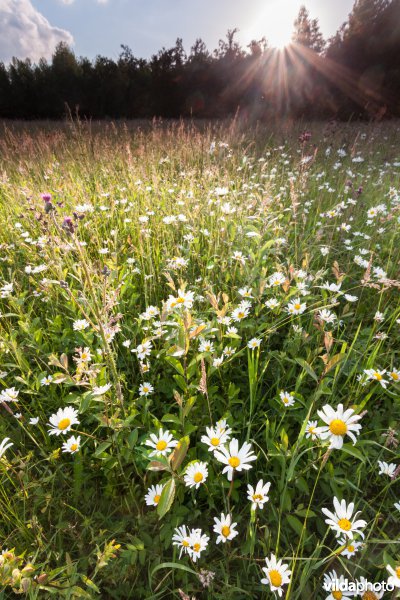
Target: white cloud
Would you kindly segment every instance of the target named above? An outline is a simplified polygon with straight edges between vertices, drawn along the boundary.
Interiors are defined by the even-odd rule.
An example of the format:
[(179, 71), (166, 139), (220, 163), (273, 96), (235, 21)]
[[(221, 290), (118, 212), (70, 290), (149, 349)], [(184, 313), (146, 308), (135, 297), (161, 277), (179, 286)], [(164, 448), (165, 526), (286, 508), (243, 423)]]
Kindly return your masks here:
[(49, 22), (32, 4), (30, 0), (0, 0), (0, 60), (7, 63), (14, 56), (22, 59), (29, 58), (36, 63), (41, 57), (50, 58), (58, 42), (65, 42), (73, 45), (73, 37), (69, 31), (52, 26)]

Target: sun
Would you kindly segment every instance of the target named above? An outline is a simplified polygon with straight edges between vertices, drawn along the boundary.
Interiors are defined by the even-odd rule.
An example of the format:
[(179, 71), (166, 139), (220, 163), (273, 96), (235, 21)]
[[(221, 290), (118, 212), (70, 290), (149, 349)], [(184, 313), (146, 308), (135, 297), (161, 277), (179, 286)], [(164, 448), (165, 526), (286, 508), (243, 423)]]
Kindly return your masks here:
[(244, 31), (247, 39), (259, 39), (264, 36), (268, 43), (269, 47), (283, 50), (286, 46), (290, 45), (293, 29), (293, 22), (295, 17), (292, 14), (292, 9), (287, 0), (276, 0), (278, 1), (269, 2), (258, 11), (256, 15), (252, 15), (252, 19), (251, 23)]

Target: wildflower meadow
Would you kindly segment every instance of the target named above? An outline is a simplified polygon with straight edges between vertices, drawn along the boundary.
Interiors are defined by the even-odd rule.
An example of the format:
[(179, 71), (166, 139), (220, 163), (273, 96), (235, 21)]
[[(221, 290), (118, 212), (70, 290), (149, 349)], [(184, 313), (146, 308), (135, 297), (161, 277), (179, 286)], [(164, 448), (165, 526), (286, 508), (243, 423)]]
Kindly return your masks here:
[(235, 600), (270, 598), (329, 600), (396, 598), (400, 593), (400, 395), (400, 123), (285, 124), (250, 126), (235, 119), (223, 123), (187, 122), (128, 124), (69, 122), (51, 125), (18, 123), (2, 127), (0, 145), (0, 598), (132, 599)]

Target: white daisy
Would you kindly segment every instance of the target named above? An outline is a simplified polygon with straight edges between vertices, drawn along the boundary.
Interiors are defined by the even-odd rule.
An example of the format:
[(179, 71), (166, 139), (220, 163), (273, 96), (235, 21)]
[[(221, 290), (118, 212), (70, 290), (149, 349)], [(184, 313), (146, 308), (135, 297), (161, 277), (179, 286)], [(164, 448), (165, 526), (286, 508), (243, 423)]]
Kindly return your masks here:
[(277, 592), (279, 596), (282, 596), (283, 591), (282, 586), (290, 582), (291, 571), (288, 568), (288, 564), (282, 564), (282, 559), (278, 560), (273, 553), (270, 558), (265, 557), (266, 567), (261, 567), (266, 577), (261, 579), (261, 584), (269, 585), (272, 592)]
[(87, 328), (89, 327), (89, 322), (85, 319), (80, 319), (82, 320), (78, 320), (74, 321), (73, 326), (73, 330), (78, 331), (83, 331)]
[(188, 487), (195, 487), (197, 490), (201, 484), (205, 483), (208, 476), (208, 470), (207, 463), (198, 461), (188, 465), (185, 472), (184, 479), (185, 485)]
[(199, 558), (201, 554), (207, 547), (210, 538), (205, 534), (203, 534), (201, 529), (191, 529), (189, 539), (189, 545), (188, 552), (194, 563)]
[(97, 396), (101, 396), (105, 394), (110, 390), (112, 386), (109, 383), (102, 386), (97, 386), (93, 387), (92, 391), (92, 395)]
[(78, 411), (71, 407), (67, 407), (63, 409), (61, 407), (55, 414), (51, 415), (48, 425), (52, 428), (48, 430), (49, 435), (54, 435), (59, 436), (60, 434), (64, 434), (70, 431), (71, 427), (76, 424), (79, 424), (78, 415)]
[(354, 445), (356, 442), (356, 434), (358, 436), (362, 425), (355, 423), (361, 418), (360, 415), (356, 415), (353, 409), (343, 410), (343, 405), (339, 404), (336, 410), (329, 405), (325, 405), (320, 411), (317, 411), (319, 416), (327, 425), (318, 428), (318, 433), (321, 439), (324, 440), (329, 439), (330, 443), (329, 447), (339, 449), (342, 447), (344, 438), (347, 434), (351, 439)]
[(12, 444), (14, 443), (10, 442), (10, 438), (6, 437), (7, 438), (4, 438), (0, 444), (0, 458), (4, 455), (8, 448), (9, 448), (14, 445)]
[(376, 586), (365, 578), (362, 575), (358, 581), (357, 579), (357, 589), (359, 593), (361, 600), (380, 600), (385, 592), (384, 588), (383, 590), (378, 590)]
[(253, 510), (257, 508), (263, 509), (264, 505), (269, 499), (268, 494), (271, 483), (269, 482), (264, 484), (262, 479), (258, 481), (255, 490), (252, 485), (248, 485), (247, 490), (247, 497), (250, 502), (253, 502), (251, 507)]
[(222, 446), (228, 442), (230, 438), (231, 430), (229, 427), (223, 428), (219, 427), (218, 424), (214, 428), (206, 427), (207, 435), (203, 435), (201, 438), (201, 442), (207, 444), (209, 448), (207, 449), (211, 452), (214, 452), (217, 448)]
[(228, 447), (222, 447), (214, 452), (214, 455), (217, 460), (226, 465), (221, 473), (227, 473), (228, 480), (232, 481), (234, 471), (248, 470), (252, 468), (250, 462), (256, 460), (256, 456), (253, 452), (250, 443), (245, 442), (239, 450), (239, 439), (233, 438), (229, 443)]
[(190, 543), (190, 534), (187, 530), (186, 526), (183, 525), (174, 529), (175, 533), (172, 537), (172, 541), (173, 545), (178, 546), (180, 550), (179, 554), (179, 558), (181, 558), (182, 553), (189, 553)]
[(286, 276), (281, 272), (275, 272), (270, 276), (268, 281), (270, 287), (277, 287), (283, 284), (286, 280)]
[(163, 490), (163, 486), (159, 484), (154, 485), (148, 488), (147, 493), (144, 498), (147, 506), (157, 506), (160, 500), (162, 491)]
[(350, 541), (344, 536), (343, 536), (337, 540), (339, 546), (345, 546), (345, 547), (341, 552), (340, 554), (348, 558), (350, 558), (355, 555), (358, 551), (363, 545), (363, 543), (352, 540)]
[(374, 380), (380, 383), (380, 385), (384, 388), (386, 388), (388, 382), (384, 377), (386, 370), (365, 369), (364, 372), (366, 375), (368, 380)]
[(231, 540), (238, 535), (239, 532), (235, 530), (237, 523), (232, 523), (232, 519), (231, 515), (222, 513), (220, 519), (214, 516), (214, 522), (213, 531), (218, 534), (216, 540), (216, 544), (219, 544), (221, 542), (225, 543)]
[(280, 393), (280, 397), (282, 401), (285, 406), (291, 406), (295, 403), (295, 399), (293, 395), (288, 392), (284, 391), (281, 391)]
[(73, 454), (79, 451), (81, 439), (80, 436), (76, 437), (75, 436), (71, 436), (62, 446), (62, 451), (66, 453), (70, 453)]
[(352, 502), (347, 505), (345, 500), (339, 501), (335, 496), (333, 501), (335, 512), (333, 513), (326, 508), (322, 508), (322, 512), (329, 518), (324, 520), (335, 533), (336, 537), (342, 535), (352, 539), (354, 534), (359, 534), (362, 538), (365, 534), (361, 530), (366, 526), (367, 522), (363, 520), (357, 520), (358, 511), (353, 516), (354, 506)]
[(257, 338), (253, 338), (247, 343), (248, 348), (253, 350), (260, 347), (261, 343), (261, 339)]
[(400, 588), (400, 565), (399, 565), (394, 568), (389, 565), (385, 566), (390, 574), (390, 575), (387, 582), (388, 584), (398, 588)]
[(340, 598), (340, 600), (349, 600), (354, 597), (354, 592), (347, 592), (341, 590), (346, 588), (346, 581), (343, 574), (338, 575), (334, 569), (330, 572), (325, 574), (323, 584), (323, 589), (328, 592), (330, 592), (326, 599), (327, 600), (336, 600)]
[(4, 390), (0, 393), (0, 402), (17, 402), (18, 400), (19, 391), (12, 387), (13, 388), (8, 388)]
[(290, 302), (287, 307), (287, 312), (292, 315), (298, 315), (303, 313), (306, 309), (306, 303), (302, 303), (299, 297)]
[(280, 305), (279, 301), (273, 297), (265, 302), (265, 304), (268, 308), (272, 310), (279, 307)]
[(319, 438), (319, 435), (317, 425), (317, 421), (313, 421), (309, 420), (307, 424), (305, 432), (305, 435), (306, 439), (310, 438), (314, 440)]
[(153, 392), (154, 391), (154, 387), (149, 383), (147, 382), (143, 382), (139, 387), (139, 395), (142, 396), (147, 396)]
[(165, 456), (169, 454), (172, 450), (178, 443), (178, 441), (174, 439), (171, 433), (167, 429), (165, 432), (160, 427), (158, 435), (151, 433), (150, 435), (150, 439), (146, 440), (145, 445), (152, 447), (155, 450), (151, 452), (149, 456), (155, 456), (159, 455)]

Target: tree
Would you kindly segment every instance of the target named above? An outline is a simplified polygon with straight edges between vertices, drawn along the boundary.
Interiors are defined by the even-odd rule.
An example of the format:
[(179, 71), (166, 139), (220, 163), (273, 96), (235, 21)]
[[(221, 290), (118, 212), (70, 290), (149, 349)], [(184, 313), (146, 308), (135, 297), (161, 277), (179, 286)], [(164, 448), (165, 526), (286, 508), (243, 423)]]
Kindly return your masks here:
[(303, 4), (300, 9), (297, 17), (294, 23), (294, 31), (292, 35), (292, 41), (308, 48), (319, 54), (324, 50), (325, 42), (319, 27), (318, 19), (310, 19), (309, 13)]

